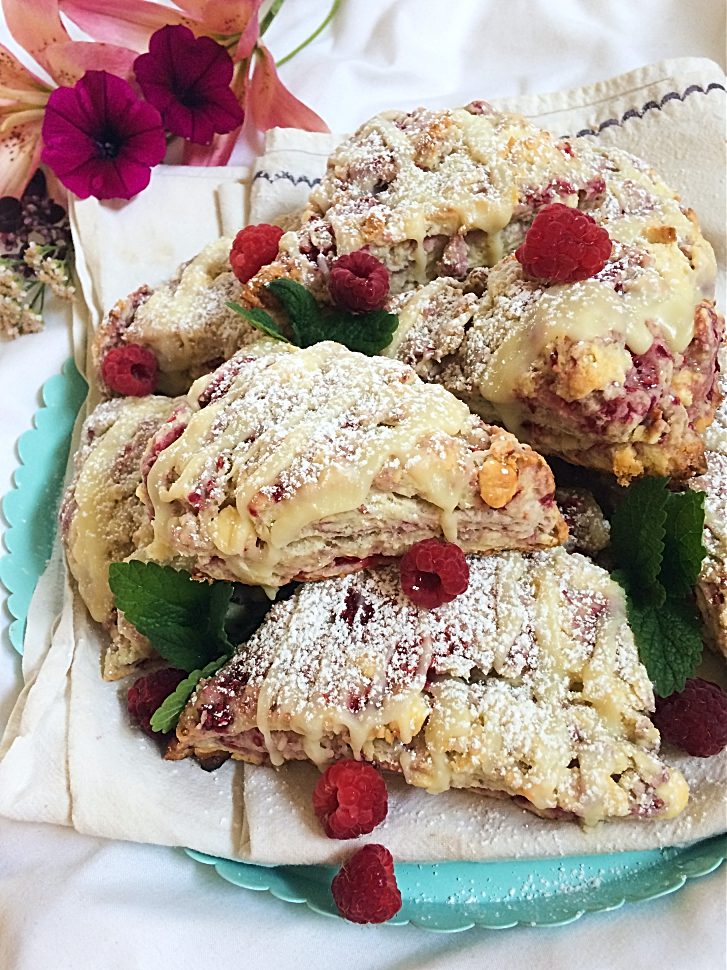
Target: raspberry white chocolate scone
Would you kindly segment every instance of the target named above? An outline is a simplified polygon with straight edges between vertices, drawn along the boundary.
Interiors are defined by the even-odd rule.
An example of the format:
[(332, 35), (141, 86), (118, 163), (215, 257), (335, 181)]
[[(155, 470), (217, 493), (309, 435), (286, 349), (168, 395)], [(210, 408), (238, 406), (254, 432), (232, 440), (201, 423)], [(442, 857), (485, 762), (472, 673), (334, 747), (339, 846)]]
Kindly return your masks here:
[(503, 429), (488, 427), (442, 387), (423, 383), (410, 368), (400, 362), (354, 353), (335, 343), (325, 342), (301, 351), (279, 343), (275, 352), (255, 356), (244, 349), (214, 373), (195, 382), (188, 396), (189, 407), (175, 439), (164, 432), (149, 444), (143, 467), (146, 497), (152, 518), (153, 540), (138, 557), (185, 568), (202, 577), (277, 587), (293, 579), (312, 580), (360, 569), (382, 557), (399, 557), (416, 541), (443, 535), (466, 551), (487, 552), (504, 548), (533, 549), (550, 547), (564, 541), (567, 530), (555, 503), (553, 477), (544, 459)]
[(116, 611), (108, 581), (108, 567), (110, 563), (124, 560), (151, 538), (147, 511), (136, 493), (141, 480), (140, 462), (148, 440), (160, 427), (164, 427), (179, 401), (164, 396), (110, 400), (99, 405), (87, 419), (82, 429), (80, 446), (75, 458), (75, 474), (63, 498), (60, 516), (61, 532), (69, 567), (82, 598), (94, 620), (102, 624), (112, 638), (103, 660), (103, 673), (106, 680), (124, 677), (153, 654), (150, 644)]
[(281, 238), (279, 258), (243, 287), (242, 301), (276, 310), (263, 286), (281, 274), (306, 284), (322, 302), (331, 299), (330, 272), (339, 256), (364, 249), (388, 268), (392, 295), (386, 308), (400, 314), (400, 327), (385, 353), (410, 363), (424, 379), (442, 382), (488, 420), (497, 420), (539, 450), (574, 463), (614, 472), (623, 483), (643, 473), (687, 477), (705, 466), (700, 434), (712, 419), (717, 402), (716, 355), (724, 323), (713, 307), (715, 259), (694, 215), (645, 163), (622, 151), (557, 140), (516, 115), (496, 113), (480, 103), (458, 110), (383, 114), (369, 121), (331, 155), (326, 176), (311, 196), (308, 222)]
[(181, 717), (166, 757), (177, 759), (193, 754), (208, 763), (228, 756), (257, 764), (281, 765), (288, 760), (311, 760), (320, 766), (340, 758), (358, 757), (402, 774), (408, 783), (436, 792), (459, 787), (508, 796), (543, 816), (581, 819), (588, 824), (614, 817), (669, 818), (683, 810), (689, 793), (682, 775), (659, 760), (659, 735), (649, 719), (654, 697), (627, 624), (623, 593), (606, 572), (581, 556), (560, 549), (530, 554), (511, 552), (469, 559), (469, 586), (455, 601), (430, 610), (416, 607), (400, 589), (398, 569), (391, 567), (304, 585), (289, 599), (274, 606), (261, 627), (226, 666), (199, 687)]
[(181, 267), (170, 281), (155, 289), (143, 286), (116, 304), (105, 317), (94, 339), (93, 354), (102, 391), (108, 394), (116, 390), (103, 380), (103, 364), (108, 352), (128, 345), (141, 346), (154, 355), (158, 368), (154, 390), (166, 394), (186, 393), (193, 380), (228, 358), (243, 345), (257, 339), (260, 334), (225, 304), (239, 298), (241, 286), (231, 270), (229, 258), (232, 239), (224, 237), (204, 248), (201, 253)]

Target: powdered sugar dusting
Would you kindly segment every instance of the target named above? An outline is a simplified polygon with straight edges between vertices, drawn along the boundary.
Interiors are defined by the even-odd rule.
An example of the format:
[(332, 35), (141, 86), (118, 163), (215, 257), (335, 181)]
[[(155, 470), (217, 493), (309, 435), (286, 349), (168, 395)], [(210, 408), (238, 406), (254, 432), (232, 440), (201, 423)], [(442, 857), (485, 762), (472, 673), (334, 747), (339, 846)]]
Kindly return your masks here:
[[(200, 689), (184, 720), (179, 739), (190, 745), (214, 744), (246, 758), (245, 745), (236, 741), (255, 725), (263, 730), (272, 761), (305, 756), (323, 760), (348, 750), (402, 771), (409, 782), (438, 792), (448, 787), (472, 787), (505, 792), (545, 815), (575, 815), (591, 822), (613, 815), (653, 816), (676, 811), (685, 795), (683, 781), (657, 758), (658, 735), (645, 714), (654, 700), (625, 618), (623, 595), (604, 571), (582, 557), (559, 551), (524, 556), (515, 552), (470, 559), (470, 587), (454, 601), (429, 612), (412, 605), (399, 589), (397, 570), (390, 568), (303, 586), (293, 598), (274, 607), (265, 623), (224, 670)], [(211, 737), (197, 713), (224, 698), (231, 725)]]

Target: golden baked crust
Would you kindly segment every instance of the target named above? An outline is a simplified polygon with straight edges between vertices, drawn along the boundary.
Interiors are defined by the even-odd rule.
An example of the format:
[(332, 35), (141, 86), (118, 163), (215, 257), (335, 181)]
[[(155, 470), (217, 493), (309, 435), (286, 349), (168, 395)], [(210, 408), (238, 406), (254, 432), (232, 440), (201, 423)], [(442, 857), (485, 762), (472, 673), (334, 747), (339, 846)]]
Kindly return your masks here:
[(300, 351), (281, 343), (259, 357), (243, 350), (214, 373), (196, 382), (188, 395), (189, 411), (175, 440), (151, 440), (145, 461), (144, 485), (155, 537), (138, 557), (188, 568), (200, 576), (275, 587), (294, 579), (316, 579), (361, 568), (374, 558), (401, 556), (416, 540), (444, 535), (467, 551), (485, 552), (503, 548), (539, 549), (563, 542), (567, 531), (554, 500), (554, 481), (545, 460), (502, 429), (488, 427), (442, 387), (423, 383), (410, 368), (399, 362), (355, 353), (328, 341)]
[(150, 644), (116, 611), (108, 581), (108, 567), (110, 563), (124, 560), (150, 539), (150, 527), (147, 511), (135, 493), (141, 480), (140, 461), (148, 440), (166, 421), (179, 402), (165, 397), (117, 399), (100, 404), (85, 421), (81, 434), (81, 443), (75, 458), (74, 476), (64, 495), (60, 514), (61, 532), (70, 571), (76, 582), (79, 593), (94, 620), (102, 624), (112, 639), (103, 659), (104, 679), (117, 679), (125, 676), (153, 654)]
[(626, 621), (623, 592), (604, 571), (581, 556), (555, 550), (527, 555), (513, 552), (470, 558), (470, 587), (453, 602), (430, 611), (416, 608), (399, 589), (398, 570), (391, 568), (302, 586), (293, 597), (274, 606), (261, 627), (228, 665), (200, 686), (181, 717), (167, 757), (234, 758), (259, 764), (306, 758), (320, 765), (340, 757), (358, 757), (402, 773), (408, 783), (436, 792), (452, 787), (506, 793), (539, 814), (583, 819), (588, 825), (611, 817), (665, 818), (682, 811), (688, 796), (683, 777), (659, 760), (659, 735), (648, 718), (654, 698)]

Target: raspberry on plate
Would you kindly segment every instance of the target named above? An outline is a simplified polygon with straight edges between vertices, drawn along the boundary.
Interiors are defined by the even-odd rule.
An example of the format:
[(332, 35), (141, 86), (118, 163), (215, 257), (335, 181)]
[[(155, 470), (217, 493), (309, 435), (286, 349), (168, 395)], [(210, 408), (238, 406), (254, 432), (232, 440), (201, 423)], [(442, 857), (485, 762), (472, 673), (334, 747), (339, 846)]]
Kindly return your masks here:
[(106, 385), (120, 395), (141, 397), (152, 394), (155, 388), (157, 375), (157, 361), (153, 352), (146, 347), (133, 343), (113, 347), (107, 352), (101, 364), (101, 376)]
[(612, 243), (607, 231), (596, 223), (592, 217), (578, 210), (560, 203), (553, 203), (540, 209), (515, 255), (527, 276), (550, 283), (574, 283), (590, 278), (604, 268), (612, 250)]
[(240, 282), (247, 283), (264, 266), (272, 262), (278, 254), (279, 242), (284, 232), (279, 227), (268, 224), (259, 224), (245, 227), (236, 234), (230, 253), (230, 264), (235, 275)]
[(403, 556), (400, 563), (400, 576), (401, 588), (416, 605), (428, 609), (432, 609), (451, 601), (466, 590), (469, 582), (469, 569), (463, 550), (456, 544), (432, 538), (415, 543)]
[(133, 723), (137, 725), (150, 737), (157, 738), (166, 736), (152, 730), (150, 722), (151, 717), (162, 703), (188, 675), (184, 671), (174, 668), (164, 668), (138, 678), (128, 690), (127, 701), (127, 709)]
[(665, 741), (673, 744), (692, 756), (705, 758), (715, 755), (727, 747), (727, 694), (717, 685), (700, 678), (693, 678), (686, 681), (684, 689), (665, 698), (657, 698), (653, 721)]
[(334, 303), (343, 309), (353, 312), (369, 312), (383, 308), (389, 292), (390, 281), (388, 268), (379, 260), (362, 249), (342, 256), (332, 262), (328, 283), (329, 292)]
[(368, 844), (358, 851), (344, 864), (332, 882), (332, 894), (338, 910), (347, 920), (358, 923), (383, 923), (395, 915), (400, 909), (402, 904), (401, 895), (396, 882), (393, 860), (390, 852), (381, 844)]
[(368, 763), (349, 759), (338, 762), (328, 767), (318, 781), (313, 793), (313, 804), (315, 812), (329, 838), (347, 839), (370, 833), (386, 817), (388, 806), (388, 796), (385, 782), (378, 770)]

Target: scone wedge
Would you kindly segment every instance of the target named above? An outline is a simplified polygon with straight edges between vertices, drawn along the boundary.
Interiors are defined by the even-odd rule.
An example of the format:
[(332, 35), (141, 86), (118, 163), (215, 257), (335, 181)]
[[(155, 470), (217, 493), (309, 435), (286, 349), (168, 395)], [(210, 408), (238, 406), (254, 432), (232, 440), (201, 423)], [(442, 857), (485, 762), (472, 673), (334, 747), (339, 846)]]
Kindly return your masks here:
[(269, 352), (255, 355), (243, 350), (212, 374), (195, 382), (189, 394), (186, 414), (178, 413), (178, 437), (164, 429), (150, 441), (143, 464), (144, 495), (152, 522), (153, 538), (137, 557), (186, 569), (199, 578), (218, 579), (279, 588), (291, 580), (318, 580), (398, 557), (420, 539), (443, 536), (470, 552), (546, 548), (564, 542), (567, 529), (555, 502), (553, 477), (544, 459), (504, 430), (487, 426), (444, 388), (423, 383), (410, 368), (400, 362), (351, 352), (337, 343), (323, 342), (301, 351), (280, 343)]
[(150, 643), (116, 611), (108, 581), (108, 568), (111, 563), (124, 560), (150, 539), (149, 518), (143, 502), (135, 495), (141, 480), (141, 460), (149, 438), (166, 423), (180, 402), (174, 398), (152, 397), (118, 399), (100, 404), (85, 421), (75, 462), (74, 476), (64, 495), (60, 515), (61, 535), (66, 551), (67, 561), (80, 595), (94, 620), (103, 625), (112, 639), (103, 657), (103, 676), (111, 680), (124, 677), (153, 654)]
[(580, 819), (589, 825), (613, 817), (668, 818), (681, 812), (689, 796), (684, 778), (659, 758), (659, 735), (647, 716), (655, 701), (626, 620), (623, 593), (606, 572), (583, 557), (560, 549), (531, 554), (509, 553), (470, 558), (470, 587), (453, 602), (428, 612), (413, 605), (400, 590), (398, 572), (394, 567), (303, 585), (291, 598), (275, 605), (260, 628), (227, 665), (199, 687), (181, 717), (166, 757), (173, 759), (194, 755), (209, 766), (230, 756), (250, 763), (280, 765), (289, 760), (309, 760), (320, 766), (342, 757), (357, 757), (402, 774), (408, 783), (434, 792), (462, 787), (516, 799), (522, 806), (547, 817)]

